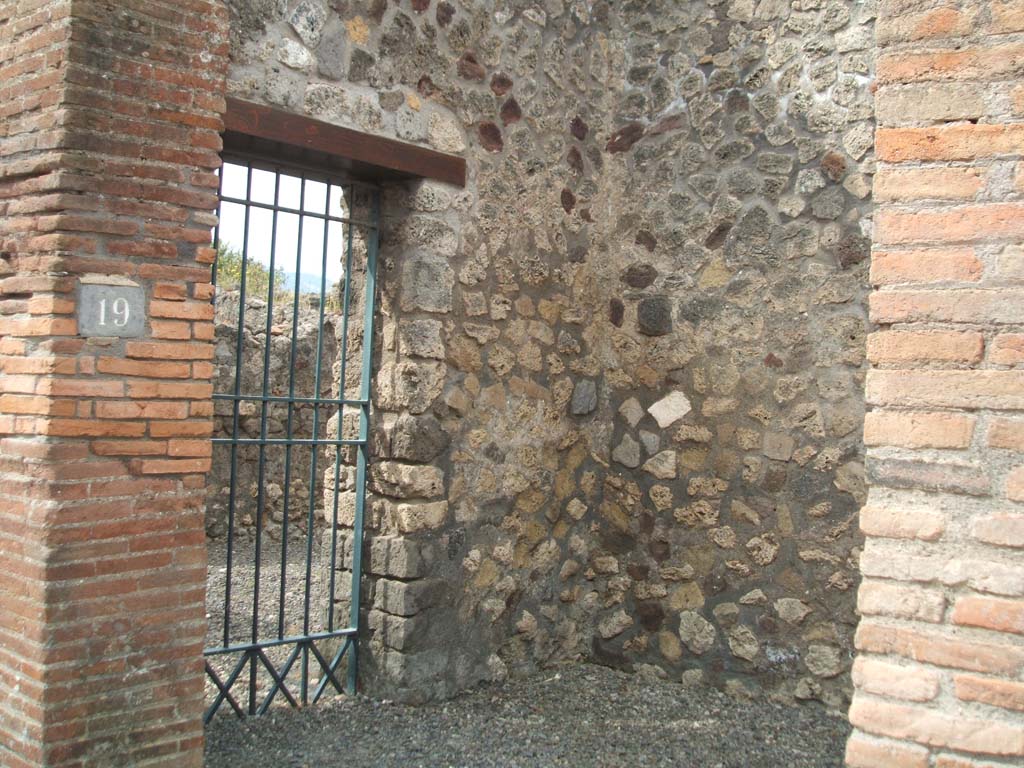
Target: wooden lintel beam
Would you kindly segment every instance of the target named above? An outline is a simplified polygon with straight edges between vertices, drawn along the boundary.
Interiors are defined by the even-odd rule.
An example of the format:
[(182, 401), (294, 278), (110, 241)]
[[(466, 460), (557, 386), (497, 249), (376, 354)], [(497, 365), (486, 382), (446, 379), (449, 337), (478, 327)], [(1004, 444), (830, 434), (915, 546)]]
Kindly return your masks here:
[(226, 130), (341, 157), (356, 163), (377, 167), (398, 174), (432, 179), (463, 187), (466, 181), (466, 163), (464, 158), (391, 139), (379, 137), (265, 106), (243, 101), (229, 96), (224, 121)]

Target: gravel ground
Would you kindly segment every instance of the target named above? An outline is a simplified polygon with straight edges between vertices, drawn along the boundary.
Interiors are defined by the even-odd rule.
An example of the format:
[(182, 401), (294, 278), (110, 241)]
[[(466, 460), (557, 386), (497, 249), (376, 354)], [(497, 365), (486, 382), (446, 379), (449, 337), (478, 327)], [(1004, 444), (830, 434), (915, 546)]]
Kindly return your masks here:
[(666, 766), (690, 768), (840, 768), (849, 727), (845, 719), (814, 705), (789, 707), (763, 701), (740, 701), (708, 688), (693, 689), (590, 665), (565, 666), (531, 679), (477, 689), (448, 702), (415, 707), (341, 696), (302, 712), (278, 707), (262, 718), (241, 721), (231, 716), (216, 717), (206, 731), (206, 768), (277, 766), (284, 768), (326, 768), (332, 766), (388, 768), (476, 768), (544, 766)]
[[(232, 557), (231, 620), (229, 640), (232, 645), (250, 642), (255, 584), (255, 541), (248, 531), (242, 531), (235, 538)], [(261, 567), (258, 633), (260, 641), (278, 638), (280, 595), (282, 542), (265, 534), (261, 543)], [(288, 543), (286, 555), (283, 633), (287, 636), (303, 635), (306, 562), (306, 534), (300, 530)], [(225, 599), (227, 538), (208, 540), (207, 615), (208, 626), (206, 648), (220, 647), (223, 643), (224, 604)], [(320, 545), (324, 531), (315, 531), (310, 592), (310, 633), (325, 630), (329, 589), (329, 550)], [(206, 657), (222, 679), (226, 679), (239, 658), (236, 653)], [(265, 650), (267, 655), (280, 668), (294, 646), (284, 646)], [(231, 690), (236, 699), (243, 701), (246, 697), (248, 674), (243, 673)], [(257, 690), (266, 690), (272, 683), (268, 674), (258, 666)], [(349, 580), (339, 577), (335, 586), (336, 594), (346, 594), (350, 588)], [(289, 675), (292, 690), (297, 689), (299, 665), (295, 664)], [(206, 700), (209, 704), (218, 691), (207, 678)], [(311, 675), (320, 668), (311, 662)], [(224, 711), (230, 711), (230, 706), (224, 703)]]

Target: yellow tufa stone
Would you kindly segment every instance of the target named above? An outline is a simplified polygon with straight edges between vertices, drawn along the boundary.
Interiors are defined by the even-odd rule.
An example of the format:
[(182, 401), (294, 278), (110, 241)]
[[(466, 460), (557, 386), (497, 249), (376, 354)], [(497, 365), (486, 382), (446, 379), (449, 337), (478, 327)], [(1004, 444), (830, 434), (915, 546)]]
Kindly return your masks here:
[(369, 40), (369, 28), (364, 20), (361, 16), (357, 16), (345, 23), (348, 34), (349, 40), (354, 43), (359, 45), (363, 45)]

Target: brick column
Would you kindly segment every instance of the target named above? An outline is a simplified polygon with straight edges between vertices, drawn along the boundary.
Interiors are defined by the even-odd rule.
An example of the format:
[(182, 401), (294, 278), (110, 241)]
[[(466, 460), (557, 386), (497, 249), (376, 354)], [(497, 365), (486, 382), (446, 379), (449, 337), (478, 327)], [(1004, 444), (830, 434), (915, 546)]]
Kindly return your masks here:
[(870, 338), (865, 435), (871, 491), (860, 521), (867, 538), (861, 564), (863, 574), (851, 720), (856, 729), (847, 746), (846, 765), (859, 767), (974, 768), (1020, 765), (1024, 754), (1024, 362), (1024, 88), (1019, 83), (1024, 50), (1024, 5), (1020, 1), (956, 2), (885, 0), (878, 19), (876, 228), (872, 267), (871, 319), (880, 327)]
[[(0, 764), (7, 766), (201, 766), (205, 565), (203, 497), (210, 452), (212, 317), (209, 261), (223, 101), (227, 16), (217, 1), (132, 2), (0, 0), (0, 572)], [(82, 285), (105, 285), (142, 296), (143, 321), (136, 336), (84, 337), (79, 323)]]

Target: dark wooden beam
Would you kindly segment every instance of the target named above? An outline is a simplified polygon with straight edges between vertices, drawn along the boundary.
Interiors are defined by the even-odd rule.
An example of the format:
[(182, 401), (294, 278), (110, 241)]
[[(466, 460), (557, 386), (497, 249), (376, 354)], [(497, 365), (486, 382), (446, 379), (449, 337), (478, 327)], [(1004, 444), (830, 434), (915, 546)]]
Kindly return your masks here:
[(374, 169), (381, 169), (381, 178), (412, 177), (428, 178), (464, 187), (466, 180), (466, 163), (464, 158), (390, 139), (374, 136), (262, 105), (247, 102), (231, 97), (227, 97), (227, 110), (224, 116), (226, 135), (238, 134), (322, 153), (350, 161), (354, 169), (364, 178), (372, 176)]

